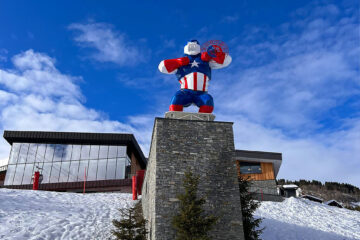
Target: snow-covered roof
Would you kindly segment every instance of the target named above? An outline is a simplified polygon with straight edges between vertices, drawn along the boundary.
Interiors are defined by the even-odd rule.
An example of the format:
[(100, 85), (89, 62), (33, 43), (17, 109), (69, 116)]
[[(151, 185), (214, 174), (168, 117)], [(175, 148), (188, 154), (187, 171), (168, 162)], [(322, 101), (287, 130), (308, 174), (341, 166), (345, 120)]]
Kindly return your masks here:
[(297, 185), (293, 184), (288, 184), (290, 185), (282, 185), (283, 188), (288, 189), (299, 188)]

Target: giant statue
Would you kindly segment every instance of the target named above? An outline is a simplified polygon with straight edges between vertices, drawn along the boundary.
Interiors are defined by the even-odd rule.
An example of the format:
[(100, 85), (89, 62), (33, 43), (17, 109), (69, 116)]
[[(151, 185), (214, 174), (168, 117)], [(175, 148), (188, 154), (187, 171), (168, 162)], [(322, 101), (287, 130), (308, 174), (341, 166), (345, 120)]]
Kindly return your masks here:
[(228, 53), (222, 49), (222, 47), (214, 41), (214, 44), (208, 44), (203, 51), (198, 41), (196, 40), (192, 40), (188, 42), (184, 48), (184, 56), (180, 58), (164, 60), (160, 62), (159, 67), (160, 72), (168, 74), (175, 74), (181, 86), (180, 90), (176, 92), (171, 101), (169, 109), (171, 111), (183, 111), (183, 107), (187, 107), (194, 103), (199, 109), (199, 113), (212, 113), (214, 106), (213, 98), (208, 92), (209, 83), (211, 79), (211, 70), (223, 68), (229, 65), (232, 59)]

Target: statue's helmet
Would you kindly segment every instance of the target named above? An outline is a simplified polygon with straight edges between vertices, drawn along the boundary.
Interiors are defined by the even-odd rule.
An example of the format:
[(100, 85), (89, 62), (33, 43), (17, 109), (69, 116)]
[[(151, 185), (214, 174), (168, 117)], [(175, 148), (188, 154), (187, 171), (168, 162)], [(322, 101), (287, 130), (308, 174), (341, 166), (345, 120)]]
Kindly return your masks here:
[(199, 42), (196, 40), (190, 40), (184, 48), (184, 53), (190, 55), (196, 55), (200, 53), (201, 52), (201, 48)]

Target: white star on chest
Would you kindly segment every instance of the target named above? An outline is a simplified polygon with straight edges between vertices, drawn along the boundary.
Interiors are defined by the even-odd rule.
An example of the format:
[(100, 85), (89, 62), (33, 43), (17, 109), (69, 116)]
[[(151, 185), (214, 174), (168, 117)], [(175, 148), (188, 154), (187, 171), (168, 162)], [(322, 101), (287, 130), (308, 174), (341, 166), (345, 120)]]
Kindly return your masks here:
[(199, 65), (199, 63), (195, 61), (197, 60), (195, 60), (191, 63), (191, 67), (199, 67), (198, 63)]

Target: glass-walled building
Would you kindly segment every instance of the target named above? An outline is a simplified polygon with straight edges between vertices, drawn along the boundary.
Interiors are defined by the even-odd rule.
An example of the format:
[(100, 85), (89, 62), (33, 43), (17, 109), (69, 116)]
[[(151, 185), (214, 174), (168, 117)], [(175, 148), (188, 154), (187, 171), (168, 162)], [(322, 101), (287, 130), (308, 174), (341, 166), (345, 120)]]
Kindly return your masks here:
[(29, 188), (33, 182), (33, 176), (35, 171), (39, 171), (43, 177), (40, 186), (45, 190), (49, 190), (46, 188), (57, 188), (65, 191), (71, 189), (71, 185), (75, 189), (80, 187), (84, 181), (89, 182), (89, 186), (95, 188), (98, 186), (103, 189), (108, 188), (113, 191), (117, 184), (123, 187), (131, 184), (131, 177), (138, 170), (145, 169), (146, 165), (146, 161), (140, 148), (132, 134), (67, 133), (55, 132), (30, 132), (4, 131), (4, 138), (12, 145), (6, 174), (4, 184), (5, 187), (22, 188)]

